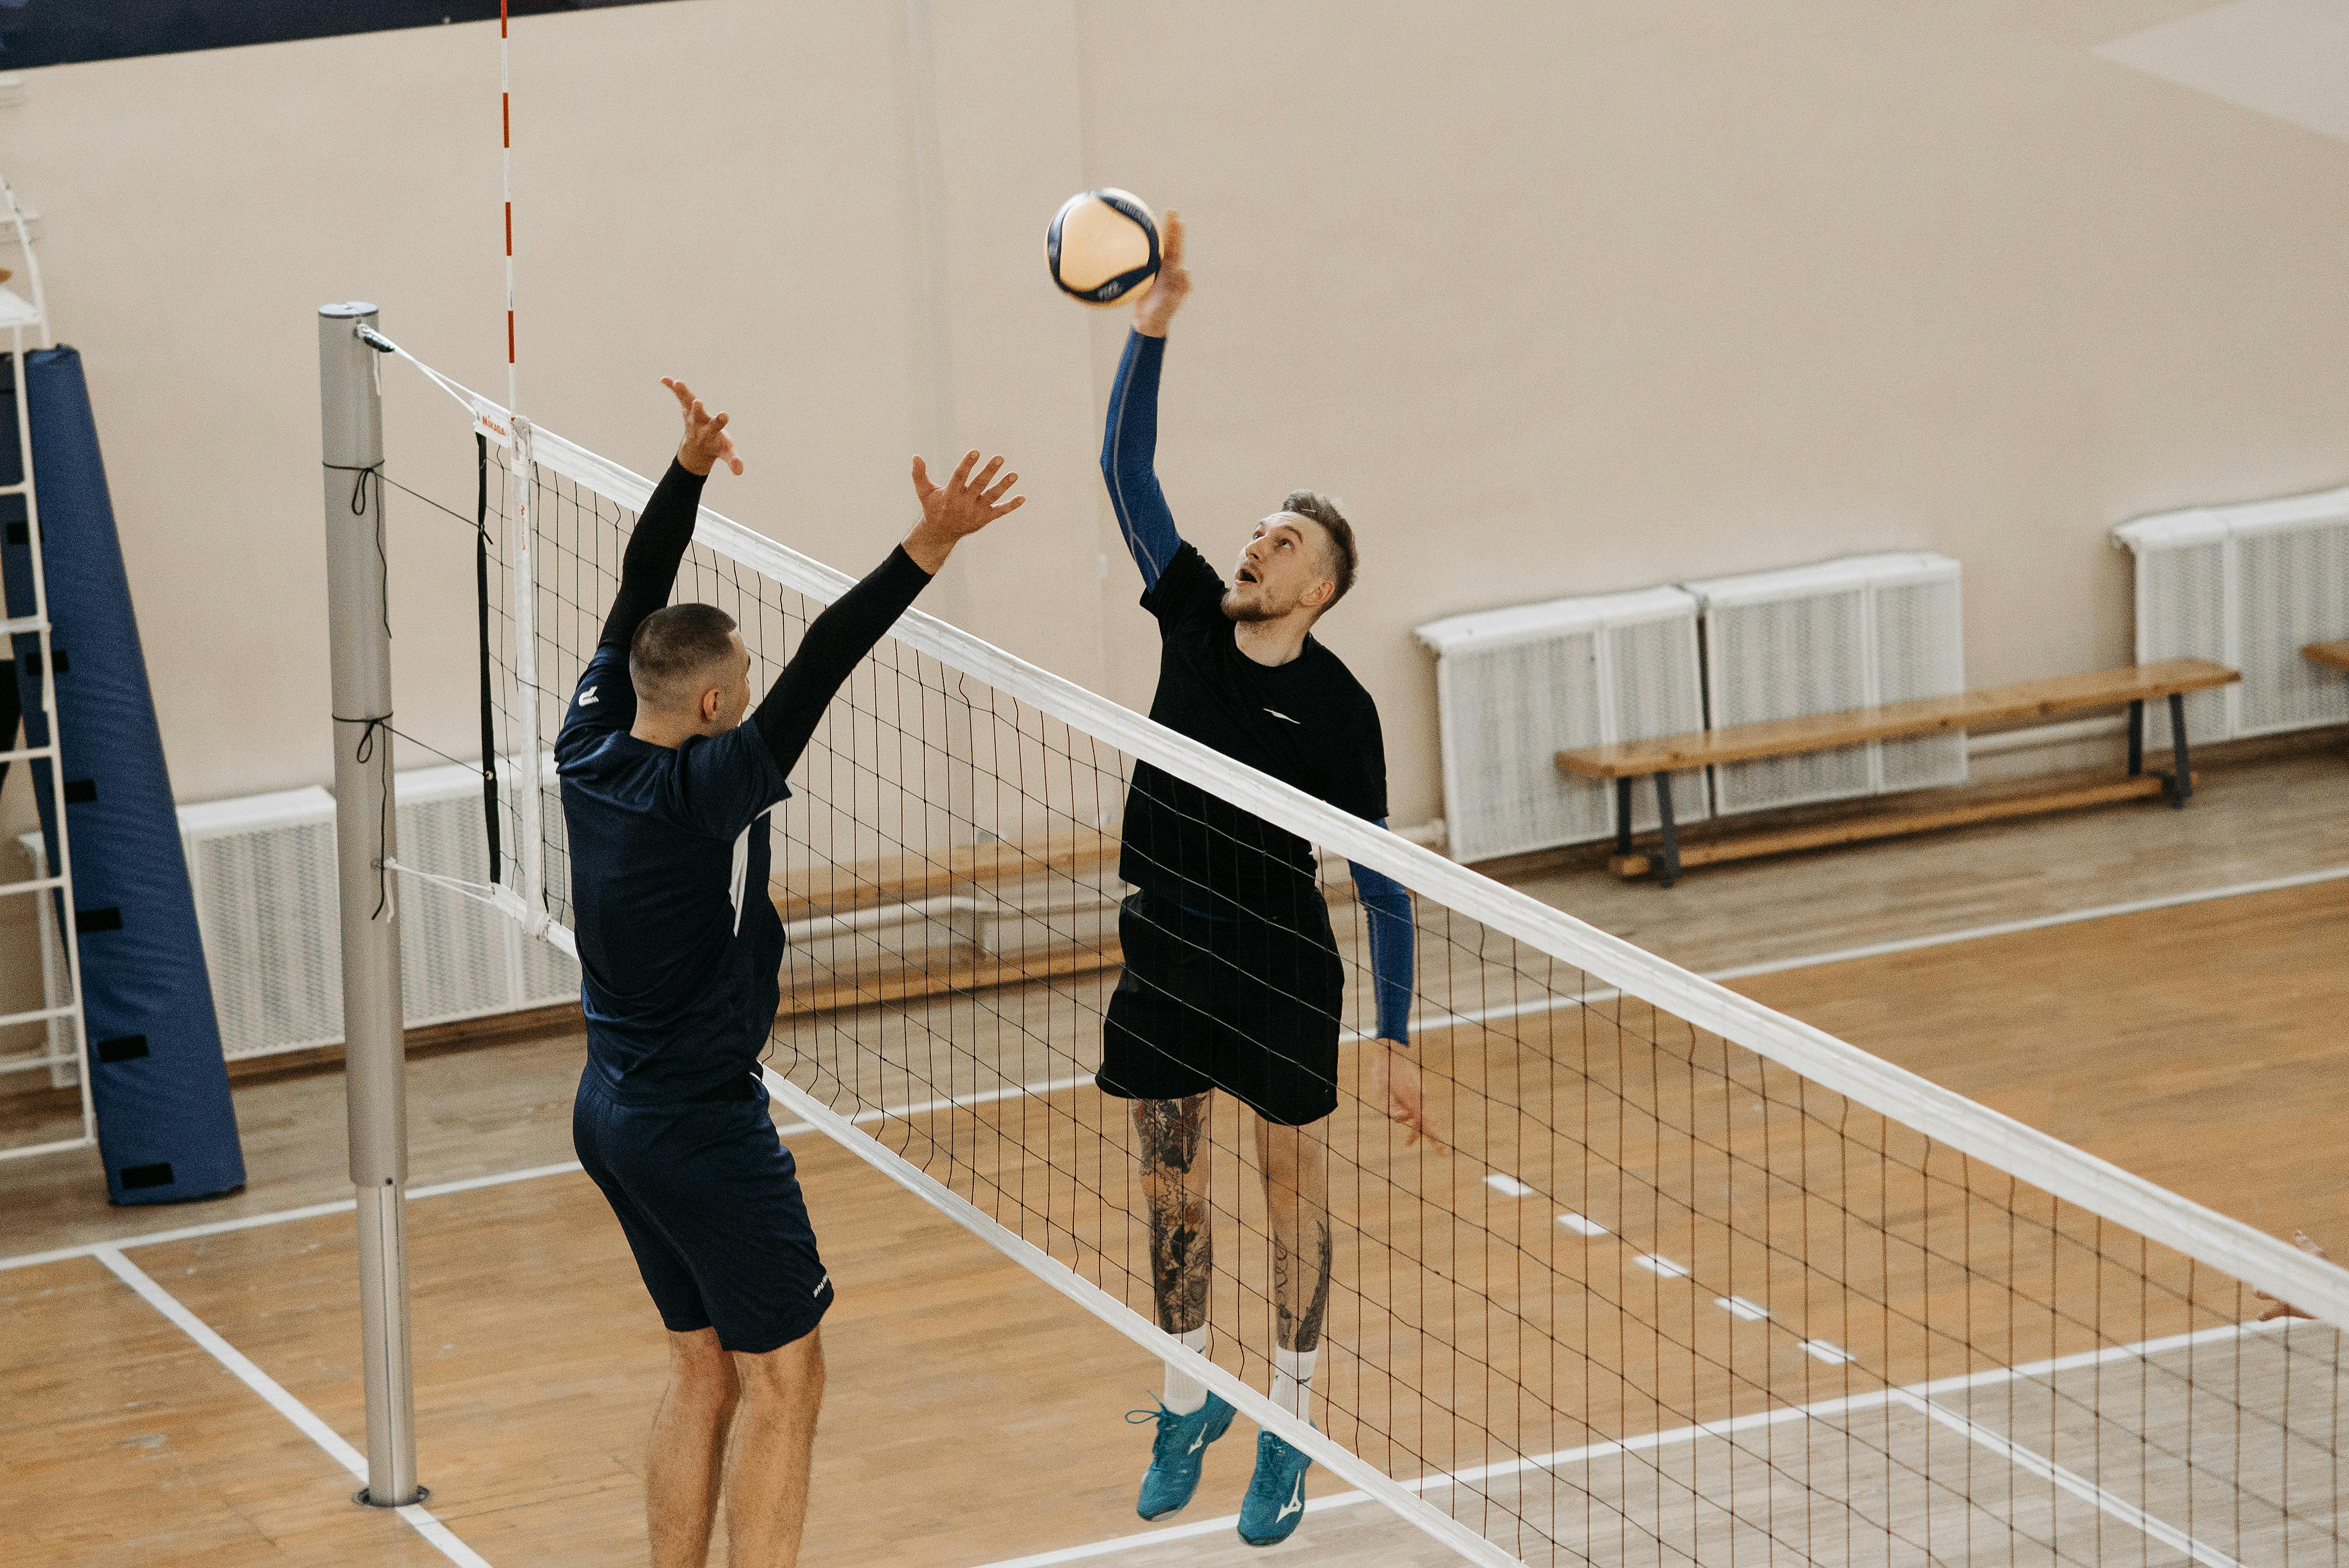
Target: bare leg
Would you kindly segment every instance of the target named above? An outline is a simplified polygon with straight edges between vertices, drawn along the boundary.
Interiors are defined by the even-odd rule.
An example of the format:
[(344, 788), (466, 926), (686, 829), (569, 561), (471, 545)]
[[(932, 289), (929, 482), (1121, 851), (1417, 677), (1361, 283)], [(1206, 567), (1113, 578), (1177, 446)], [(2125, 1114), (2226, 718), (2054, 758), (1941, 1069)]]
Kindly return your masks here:
[(647, 1473), (647, 1519), (653, 1568), (704, 1568), (708, 1556), (728, 1434), (740, 1394), (731, 1358), (720, 1348), (715, 1328), (689, 1332), (670, 1334), (671, 1375), (656, 1418)]
[(1301, 1128), (1275, 1125), (1257, 1119), (1256, 1127), (1258, 1158), (1266, 1190), (1272, 1240), (1273, 1279), (1278, 1343), (1281, 1349), (1303, 1352), (1316, 1351), (1322, 1335), (1331, 1277), (1332, 1241), (1328, 1199), (1328, 1150), (1321, 1123)]
[(1185, 1334), (1206, 1326), (1212, 1268), (1212, 1238), (1207, 1192), (1206, 1122), (1210, 1096), (1203, 1094), (1178, 1100), (1135, 1100), (1132, 1113), (1139, 1137), (1140, 1169), (1149, 1215), (1154, 1303), (1160, 1328), (1171, 1334)]
[(737, 1421), (725, 1480), (730, 1568), (795, 1568), (807, 1510), (812, 1442), (825, 1373), (817, 1331), (801, 1338), (761, 1355), (736, 1354), (733, 1358), (741, 1390), (740, 1418)]

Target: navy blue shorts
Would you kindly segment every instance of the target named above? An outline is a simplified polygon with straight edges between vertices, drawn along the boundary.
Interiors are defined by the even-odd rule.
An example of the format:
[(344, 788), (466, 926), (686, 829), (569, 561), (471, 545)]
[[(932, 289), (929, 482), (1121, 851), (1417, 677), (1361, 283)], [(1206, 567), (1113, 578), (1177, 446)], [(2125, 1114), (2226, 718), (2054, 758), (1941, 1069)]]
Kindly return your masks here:
[(722, 1348), (753, 1355), (771, 1351), (812, 1332), (834, 1298), (795, 1174), (795, 1161), (776, 1134), (763, 1084), (748, 1075), (713, 1098), (651, 1106), (625, 1106), (610, 1099), (590, 1068), (574, 1099), (574, 1142), (584, 1168), (602, 1191), (618, 1219), (666, 1328), (678, 1333), (715, 1327)]
[(1103, 1062), (1095, 1082), (1107, 1095), (1128, 1099), (1176, 1099), (1222, 1088), (1273, 1125), (1309, 1126), (1336, 1109), (1343, 965), (1335, 950), (1325, 906), (1317, 896), (1298, 928), (1252, 915), (1223, 920), (1197, 914), (1150, 893), (1137, 892), (1123, 900), (1118, 923), (1125, 966), (1105, 1014)]

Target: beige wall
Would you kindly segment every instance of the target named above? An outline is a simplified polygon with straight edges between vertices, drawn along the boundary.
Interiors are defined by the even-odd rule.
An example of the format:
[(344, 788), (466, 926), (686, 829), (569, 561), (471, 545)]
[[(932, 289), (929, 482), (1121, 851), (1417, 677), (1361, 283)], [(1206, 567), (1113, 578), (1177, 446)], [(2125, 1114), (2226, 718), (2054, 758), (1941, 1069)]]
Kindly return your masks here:
[[(2128, 656), (2127, 562), (2106, 542), (2111, 522), (2159, 507), (2304, 490), (2349, 478), (2349, 147), (2096, 59), (2093, 45), (2200, 7), (2191, 0), (1800, 0), (1769, 6), (1639, 0), (1479, 6), (914, 0), (904, 5), (693, 0), (528, 20), (515, 29), (523, 403), (550, 428), (650, 470), (671, 436), (657, 375), (684, 373), (734, 411), (751, 472), (713, 487), (720, 509), (844, 567), (874, 561), (906, 519), (905, 455), (982, 443), (1014, 454), (1032, 504), (958, 562), (931, 606), (1080, 681), (1146, 702), (1154, 652), (1092, 463), (1123, 318), (1061, 302), (1041, 281), (1041, 225), (1068, 191), (1118, 182), (1192, 219), (1199, 290), (1170, 351), (1161, 465), (1179, 521), (1217, 562), (1290, 485), (1330, 489), (1351, 503), (1365, 543), (1365, 580), (1326, 634), (1381, 701), (1399, 822), (1440, 815), (1431, 665), (1409, 628), (1464, 610), (1899, 546), (1941, 550), (1966, 563), (1970, 676), (1979, 683), (2089, 667)], [(86, 357), (176, 791), (191, 801), (328, 778), (313, 306), (371, 297), (394, 337), (484, 390), (502, 390), (494, 31), (469, 26), (39, 70), (0, 118), (0, 163), (40, 213), (56, 321)], [(395, 497), (396, 661), (403, 727), (461, 755), (470, 731), (470, 573), (464, 529)], [(468, 452), (452, 408), (411, 377), (389, 382), (394, 475), (466, 502)], [(7, 941), (0, 958), (21, 982), (29, 949)]]

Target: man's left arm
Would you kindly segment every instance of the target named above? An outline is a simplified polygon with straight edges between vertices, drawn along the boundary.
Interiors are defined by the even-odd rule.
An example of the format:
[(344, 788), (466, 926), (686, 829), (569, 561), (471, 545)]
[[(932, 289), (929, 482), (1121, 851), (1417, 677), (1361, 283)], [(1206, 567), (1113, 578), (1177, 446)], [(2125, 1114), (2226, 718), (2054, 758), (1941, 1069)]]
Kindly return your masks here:
[[(1371, 1057), (1372, 1093), (1392, 1119), (1409, 1128), (1406, 1148), (1424, 1138), (1439, 1152), (1444, 1148), (1428, 1126), (1422, 1077), (1409, 1056), (1408, 1022), (1415, 978), (1415, 923), (1409, 892), (1397, 880), (1350, 860), (1349, 866), (1366, 920), (1372, 974), (1377, 1033), (1381, 1047)], [(1386, 773), (1382, 734), (1374, 704), (1364, 695), (1357, 725), (1361, 748), (1356, 760), (1363, 790), (1360, 813), (1385, 830)]]

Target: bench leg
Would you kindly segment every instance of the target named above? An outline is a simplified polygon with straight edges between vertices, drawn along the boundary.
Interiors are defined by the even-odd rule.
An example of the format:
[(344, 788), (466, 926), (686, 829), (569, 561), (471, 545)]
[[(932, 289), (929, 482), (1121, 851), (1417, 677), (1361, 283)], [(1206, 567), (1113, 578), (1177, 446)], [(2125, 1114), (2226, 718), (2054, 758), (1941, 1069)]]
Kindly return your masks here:
[(1661, 885), (1668, 889), (1674, 885), (1681, 872), (1671, 794), (1671, 779), (1669, 773), (1660, 772), (1654, 775), (1661, 822), (1661, 857), (1660, 874)]
[(1618, 778), (1615, 782), (1615, 849), (1619, 856), (1629, 856), (1632, 851), (1632, 802), (1633, 779), (1628, 775)]
[(2130, 777), (2141, 776), (2143, 769), (2144, 711), (2143, 698), (2130, 701), (2128, 711), (2127, 772)]
[(2173, 693), (2168, 698), (2172, 733), (2174, 773), (2170, 791), (2172, 807), (2181, 810), (2192, 792), (2190, 767), (2183, 695)]

